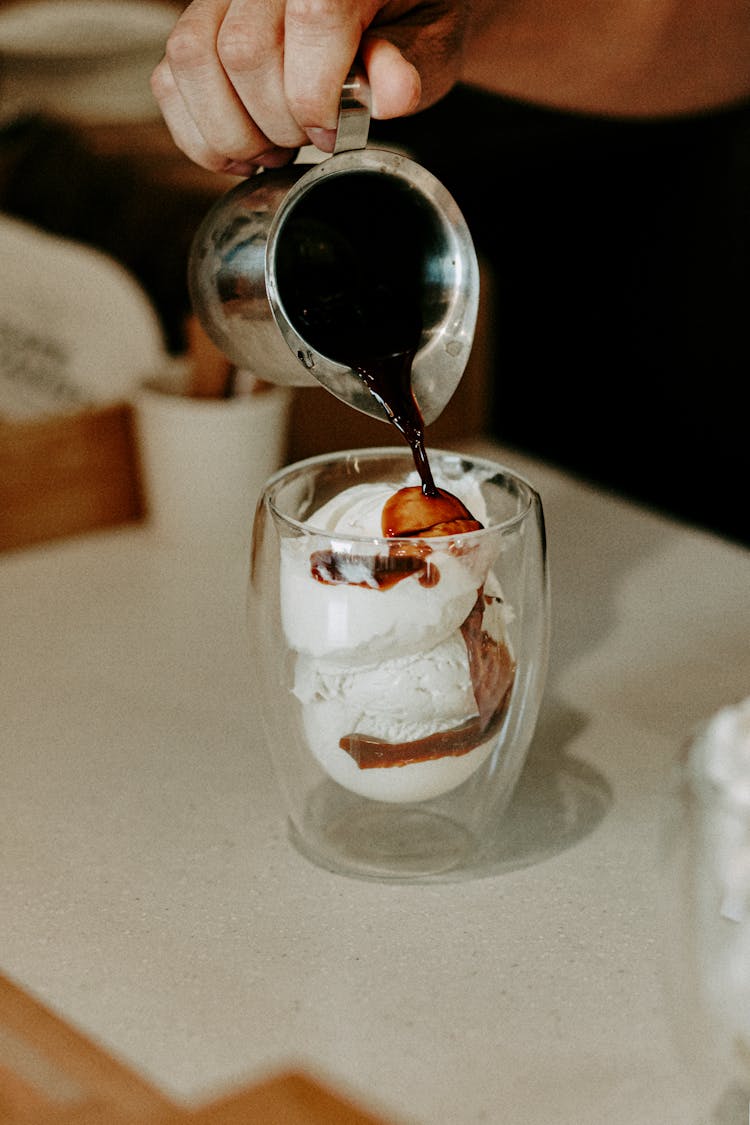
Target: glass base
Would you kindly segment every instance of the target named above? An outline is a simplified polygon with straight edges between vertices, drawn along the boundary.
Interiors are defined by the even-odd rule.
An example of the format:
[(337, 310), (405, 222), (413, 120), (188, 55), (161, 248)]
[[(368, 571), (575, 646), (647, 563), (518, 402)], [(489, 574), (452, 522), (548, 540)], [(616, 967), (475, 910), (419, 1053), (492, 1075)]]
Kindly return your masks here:
[(476, 840), (468, 830), (442, 813), (412, 806), (378, 805), (363, 801), (363, 807), (354, 807), (323, 822), (315, 815), (315, 808), (309, 808), (303, 832), (290, 821), (290, 838), (297, 850), (314, 863), (334, 872), (381, 880), (412, 880), (443, 873), (464, 865), (476, 851)]

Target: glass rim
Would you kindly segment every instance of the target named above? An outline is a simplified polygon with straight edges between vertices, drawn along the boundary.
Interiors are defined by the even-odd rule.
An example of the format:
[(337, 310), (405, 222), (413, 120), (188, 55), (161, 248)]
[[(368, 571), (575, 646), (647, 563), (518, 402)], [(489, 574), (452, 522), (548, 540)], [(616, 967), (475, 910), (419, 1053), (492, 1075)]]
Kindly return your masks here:
[[(317, 527), (306, 520), (301, 520), (284, 513), (274, 502), (273, 493), (276, 486), (316, 465), (360, 459), (375, 461), (384, 457), (403, 459), (413, 468), (414, 464), (411, 451), (400, 446), (379, 446), (339, 450), (314, 455), (281, 467), (265, 482), (258, 503), (266, 503), (274, 516), (286, 526), (302, 532), (355, 543), (366, 543), (371, 545), (403, 542), (414, 543), (414, 536), (370, 536), (361, 534), (341, 533)], [(429, 458), (454, 458), (491, 471), (487, 482), (500, 475), (511, 480), (522, 489), (524, 502), (520, 510), (506, 519), (475, 530), (429, 537), (430, 544), (457, 540), (475, 540), (501, 533), (507, 533), (524, 522), (540, 499), (538, 491), (524, 475), (501, 462), (482, 456), (430, 446)]]

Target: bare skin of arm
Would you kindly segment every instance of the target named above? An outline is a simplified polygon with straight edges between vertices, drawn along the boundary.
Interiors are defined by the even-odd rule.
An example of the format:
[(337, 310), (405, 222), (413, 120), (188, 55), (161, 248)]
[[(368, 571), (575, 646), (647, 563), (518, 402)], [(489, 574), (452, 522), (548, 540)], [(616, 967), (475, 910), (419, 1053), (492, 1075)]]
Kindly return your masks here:
[(731, 104), (750, 95), (750, 5), (744, 0), (590, 0), (503, 0), (495, 5), (490, 23), (467, 44), (461, 78), (489, 90), (528, 101), (581, 112), (633, 117), (648, 117), (692, 113)]

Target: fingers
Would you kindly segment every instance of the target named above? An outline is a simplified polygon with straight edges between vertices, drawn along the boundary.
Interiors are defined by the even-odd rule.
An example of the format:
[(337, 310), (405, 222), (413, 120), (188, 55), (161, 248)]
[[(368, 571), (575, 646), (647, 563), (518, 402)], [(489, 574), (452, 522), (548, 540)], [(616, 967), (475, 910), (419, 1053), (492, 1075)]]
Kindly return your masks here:
[(463, 42), (467, 31), (470, 6), (463, 0), (347, 0), (288, 0), (285, 24), (285, 93), (292, 113), (314, 143), (329, 150), (333, 148), (341, 88), (355, 55), (362, 57), (371, 89), (373, 118), (383, 119), (403, 116), (434, 103), (451, 88), (459, 74)]
[(291, 149), (307, 142), (307, 137), (289, 104), (284, 82), (284, 60), (287, 49), (285, 38), (285, 0), (232, 0), (219, 29), (216, 43), (218, 60), (245, 116), (251, 120), (255, 129), (275, 146)]
[(359, 48), (363, 33), (376, 14), (380, 5), (376, 0), (287, 0), (284, 31), (284, 87), (291, 112), (313, 142), (324, 148), (332, 148), (338, 117), (341, 90)]
[[(261, 4), (256, 0), (193, 0), (176, 24), (168, 40), (165, 57), (153, 73), (150, 84), (176, 145), (198, 164), (210, 170), (248, 174), (258, 165), (273, 166), (287, 162), (306, 138), (282, 103), (282, 110), (271, 123), (271, 137), (257, 121), (252, 98), (242, 94), (249, 89), (261, 89), (271, 105), (281, 101), (283, 25), (272, 9), (265, 12), (262, 35), (254, 33)], [(259, 43), (276, 43), (270, 49), (259, 51)]]

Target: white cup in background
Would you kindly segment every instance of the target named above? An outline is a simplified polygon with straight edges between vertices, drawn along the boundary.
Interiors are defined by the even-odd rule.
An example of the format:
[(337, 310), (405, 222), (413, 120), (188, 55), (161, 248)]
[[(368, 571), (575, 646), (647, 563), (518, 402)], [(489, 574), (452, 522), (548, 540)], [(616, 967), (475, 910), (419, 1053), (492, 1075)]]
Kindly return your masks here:
[[(226, 398), (196, 398), (185, 395), (186, 372), (169, 370), (142, 382), (135, 400), (135, 418), (148, 517), (160, 539), (169, 545), (222, 552), (249, 551), (255, 506), (265, 480), (282, 465), (286, 450), (291, 389), (267, 385)], [(252, 381), (238, 379), (238, 386)]]

